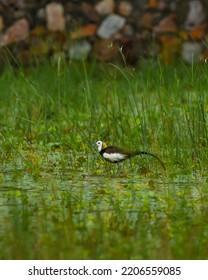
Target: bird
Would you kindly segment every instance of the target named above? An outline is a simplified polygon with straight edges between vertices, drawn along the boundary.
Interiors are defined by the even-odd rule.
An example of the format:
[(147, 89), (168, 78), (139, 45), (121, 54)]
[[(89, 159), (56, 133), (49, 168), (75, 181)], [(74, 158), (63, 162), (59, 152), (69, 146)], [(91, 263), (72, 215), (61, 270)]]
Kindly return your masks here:
[(164, 170), (166, 170), (165, 165), (162, 160), (161, 160), (155, 155), (149, 152), (143, 151), (130, 151), (114, 146), (106, 146), (108, 145), (104, 142), (100, 140), (96, 142), (96, 143), (98, 150), (98, 151), (103, 158), (107, 161), (113, 163), (117, 163), (118, 165), (118, 171), (119, 169), (119, 163), (125, 160), (135, 156), (142, 155), (148, 155), (153, 157), (159, 161)]

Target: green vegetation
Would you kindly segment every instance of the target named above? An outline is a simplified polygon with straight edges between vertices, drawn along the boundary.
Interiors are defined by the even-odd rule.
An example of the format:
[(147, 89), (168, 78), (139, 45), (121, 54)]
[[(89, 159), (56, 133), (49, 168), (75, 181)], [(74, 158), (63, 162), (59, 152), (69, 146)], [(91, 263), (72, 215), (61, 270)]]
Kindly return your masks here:
[[(61, 60), (57, 63), (49, 63), (38, 65), (32, 69), (12, 69), (9, 65), (0, 78), (0, 226), (0, 259), (208, 259), (208, 227), (208, 182), (208, 126), (207, 122), (208, 102), (208, 68), (206, 64), (189, 66), (183, 65), (167, 66), (154, 62), (142, 62), (140, 68), (136, 70), (110, 65), (66, 63)], [(167, 169), (165, 173), (157, 161), (149, 157), (137, 157), (123, 163), (121, 174), (116, 174), (117, 166), (106, 162), (99, 156), (94, 143), (104, 138), (108, 143), (134, 150), (139, 149), (154, 153), (164, 161)]]

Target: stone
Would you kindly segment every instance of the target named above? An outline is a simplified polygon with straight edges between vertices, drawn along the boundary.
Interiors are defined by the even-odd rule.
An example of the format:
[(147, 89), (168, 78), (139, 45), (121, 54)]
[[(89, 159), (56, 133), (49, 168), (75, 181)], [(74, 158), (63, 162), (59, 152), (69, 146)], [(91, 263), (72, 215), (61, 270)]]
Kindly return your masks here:
[(107, 16), (102, 22), (97, 31), (97, 34), (100, 38), (105, 39), (109, 39), (115, 34), (125, 25), (126, 19), (123, 17), (119, 15), (115, 14), (110, 14), (112, 15)]
[(123, 27), (122, 31), (122, 35), (129, 37), (133, 36), (135, 32), (133, 26), (129, 24), (127, 24)]
[(181, 40), (176, 36), (167, 36), (165, 35), (160, 37), (160, 43), (161, 47), (160, 54), (160, 58), (166, 63), (170, 63), (174, 62), (176, 57), (180, 54), (181, 46)]
[(167, 7), (167, 1), (165, 0), (159, 0), (158, 3), (157, 9), (161, 11), (165, 10)]
[(46, 38), (48, 31), (42, 26), (36, 26), (35, 28), (30, 31), (30, 35), (32, 38), (35, 37), (45, 36)]
[(93, 50), (93, 53), (98, 61), (103, 62), (108, 62), (113, 60), (114, 59), (118, 58), (119, 54), (118, 47), (119, 46), (110, 40), (99, 40), (95, 42)]
[(64, 10), (63, 5), (58, 3), (53, 2), (46, 5), (46, 13), (47, 27), (49, 31), (64, 31), (65, 27), (65, 23)]
[(36, 40), (33, 39), (30, 44), (30, 48), (29, 49), (31, 54), (36, 57), (43, 55), (47, 55), (49, 52), (50, 47), (48, 42), (47, 40), (43, 40), (39, 39), (39, 41), (36, 37)]
[(97, 22), (99, 19), (99, 15), (95, 9), (93, 5), (87, 4), (89, 3), (84, 2), (83, 4), (82, 2), (82, 9), (83, 11), (85, 16), (92, 22)]
[(12, 43), (24, 40), (29, 36), (29, 24), (27, 20), (28, 19), (19, 19), (21, 20), (17, 20), (13, 25), (8, 28), (2, 38), (1, 43), (2, 44), (9, 45), (7, 44), (12, 44)]
[(189, 3), (189, 9), (186, 20), (184, 25), (186, 29), (186, 30), (190, 30), (195, 27), (202, 24), (206, 19), (206, 14), (202, 4), (201, 1), (195, 0), (191, 0)]
[(202, 24), (202, 25), (196, 27), (192, 29), (188, 32), (188, 36), (189, 35), (191, 39), (198, 40), (202, 40), (202, 39), (205, 35), (207, 31), (207, 26), (206, 24)]
[(151, 29), (152, 29), (153, 25), (153, 14), (150, 12), (146, 12), (141, 16), (140, 20), (140, 24), (142, 28)]
[(69, 50), (69, 53), (70, 59), (75, 60), (86, 60), (91, 50), (91, 44), (86, 40), (80, 40), (82, 41), (77, 41), (72, 44)]
[(127, 1), (122, 1), (119, 3), (118, 10), (119, 14), (123, 16), (130, 16), (132, 12), (133, 8), (131, 4), (132, 3), (130, 3)]
[(95, 9), (99, 14), (104, 15), (110, 14), (114, 12), (115, 5), (114, 0), (103, 0), (99, 2), (95, 5)]
[(97, 26), (94, 24), (89, 24), (85, 26), (83, 26), (75, 30), (71, 33), (71, 38), (72, 40), (79, 39), (81, 38), (94, 36), (96, 34)]
[(193, 62), (197, 63), (198, 62), (199, 62), (201, 57), (202, 47), (199, 42), (184, 42), (182, 48), (181, 55), (183, 59), (186, 63), (191, 64)]
[(148, 0), (147, 7), (150, 9), (156, 9), (158, 5), (158, 0)]
[(177, 29), (177, 26), (175, 20), (175, 16), (176, 18), (175, 14), (172, 14), (168, 15), (161, 20), (158, 25), (153, 28), (154, 32), (158, 33), (167, 32), (171, 32), (175, 33)]

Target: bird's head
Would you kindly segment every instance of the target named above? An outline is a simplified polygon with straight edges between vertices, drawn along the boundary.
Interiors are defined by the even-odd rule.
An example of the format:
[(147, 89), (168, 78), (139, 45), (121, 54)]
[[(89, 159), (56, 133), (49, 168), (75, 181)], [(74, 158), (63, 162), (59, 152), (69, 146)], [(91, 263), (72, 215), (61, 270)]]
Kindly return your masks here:
[(97, 148), (98, 146), (98, 150), (100, 153), (101, 150), (106, 148), (107, 147), (106, 143), (100, 140), (96, 142)]

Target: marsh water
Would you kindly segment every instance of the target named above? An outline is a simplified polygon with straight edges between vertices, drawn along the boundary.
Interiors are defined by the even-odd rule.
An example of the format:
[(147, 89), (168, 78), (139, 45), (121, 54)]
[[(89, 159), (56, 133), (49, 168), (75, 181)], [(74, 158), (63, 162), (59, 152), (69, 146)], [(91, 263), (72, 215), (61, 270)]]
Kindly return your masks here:
[[(53, 170), (43, 171), (37, 175), (31, 174), (30, 170), (12, 169), (4, 164), (1, 168), (0, 208), (0, 230), (1, 258), (76, 258), (80, 259), (89, 258), (143, 258), (203, 258), (207, 257), (208, 227), (207, 219), (208, 209), (207, 200), (208, 196), (207, 179), (196, 173), (180, 175), (175, 174), (170, 176), (166, 174), (159, 176), (142, 176), (138, 174), (110, 174), (104, 170), (104, 173), (94, 174), (89, 172), (66, 170), (62, 171), (54, 165)], [(98, 246), (96, 239), (102, 249), (96, 250), (92, 253), (88, 246), (92, 242), (91, 246)], [(56, 253), (50, 249), (51, 242), (57, 246)], [(60, 243), (59, 238), (63, 238), (63, 243), (68, 244), (64, 249)], [(146, 252), (138, 248), (145, 242)], [(67, 246), (71, 248), (70, 254), (66, 251)], [(114, 237), (118, 242), (111, 243)], [(137, 243), (138, 251), (133, 249)], [(98, 235), (104, 236), (100, 241)], [(21, 238), (17, 243), (16, 238)], [(126, 248), (120, 249), (126, 244)]]

